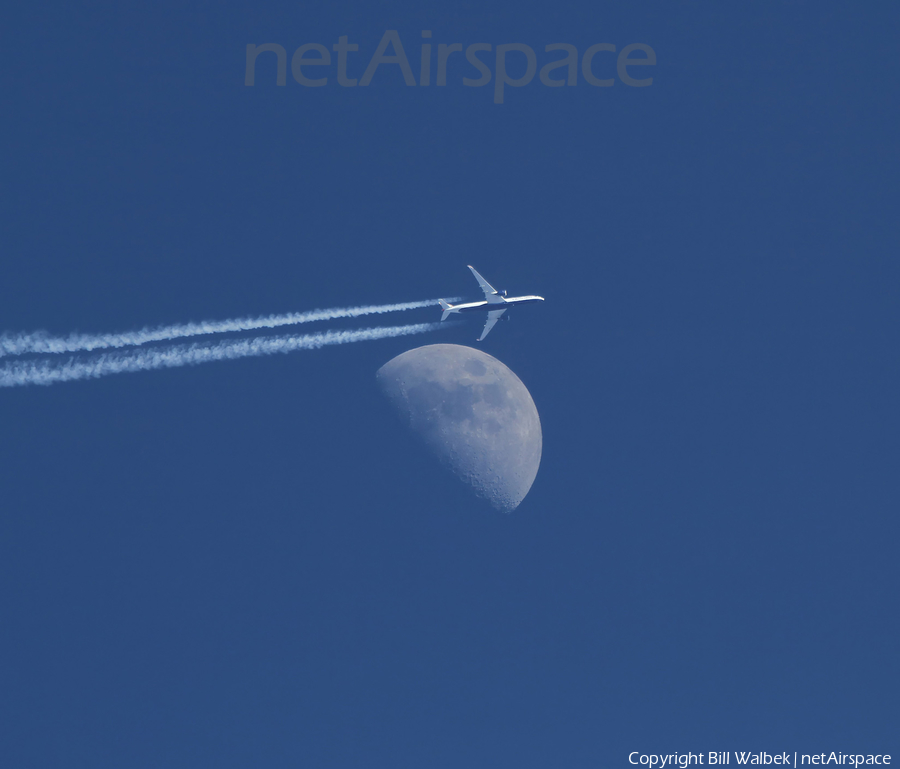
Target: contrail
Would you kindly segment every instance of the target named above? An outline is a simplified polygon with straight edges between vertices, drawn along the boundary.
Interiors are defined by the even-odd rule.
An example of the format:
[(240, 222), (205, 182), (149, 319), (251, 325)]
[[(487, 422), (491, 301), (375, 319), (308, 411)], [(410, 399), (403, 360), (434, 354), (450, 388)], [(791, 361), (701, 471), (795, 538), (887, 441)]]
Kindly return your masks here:
[(437, 306), (437, 299), (412, 302), (308, 311), (304, 312), (220, 321), (207, 321), (148, 328), (132, 332), (101, 334), (73, 334), (63, 337), (54, 337), (42, 332), (0, 335), (0, 357), (33, 353), (65, 353), (134, 346), (150, 343), (203, 335), (271, 328), (321, 321), (388, 313)]
[(14, 361), (0, 366), (0, 387), (11, 387), (35, 384), (43, 385), (89, 378), (97, 378), (114, 374), (195, 365), (208, 362), (315, 349), (328, 346), (418, 334), (448, 326), (440, 323), (417, 324), (356, 330), (322, 332), (314, 334), (261, 337), (214, 343), (195, 343), (100, 354), (88, 359), (71, 358), (66, 363), (42, 360)]

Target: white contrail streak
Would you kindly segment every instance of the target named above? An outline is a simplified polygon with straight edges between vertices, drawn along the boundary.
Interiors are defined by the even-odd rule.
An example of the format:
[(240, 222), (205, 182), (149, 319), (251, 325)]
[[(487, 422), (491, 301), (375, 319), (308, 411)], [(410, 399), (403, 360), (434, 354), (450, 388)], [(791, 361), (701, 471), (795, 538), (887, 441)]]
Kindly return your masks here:
[(73, 334), (63, 337), (54, 337), (42, 332), (0, 335), (0, 357), (12, 355), (80, 352), (140, 345), (150, 343), (203, 335), (254, 330), (345, 318), (388, 313), (437, 306), (436, 299), (413, 302), (344, 308), (338, 308), (250, 318), (178, 324), (129, 332), (102, 334)]
[(35, 384), (43, 385), (89, 378), (96, 378), (114, 374), (193, 365), (215, 361), (315, 349), (326, 346), (344, 344), (424, 333), (442, 327), (441, 323), (425, 323), (356, 330), (322, 332), (314, 334), (261, 337), (214, 343), (195, 343), (99, 354), (87, 359), (71, 358), (66, 363), (43, 360), (33, 360), (9, 362), (0, 367), (0, 387), (11, 387)]

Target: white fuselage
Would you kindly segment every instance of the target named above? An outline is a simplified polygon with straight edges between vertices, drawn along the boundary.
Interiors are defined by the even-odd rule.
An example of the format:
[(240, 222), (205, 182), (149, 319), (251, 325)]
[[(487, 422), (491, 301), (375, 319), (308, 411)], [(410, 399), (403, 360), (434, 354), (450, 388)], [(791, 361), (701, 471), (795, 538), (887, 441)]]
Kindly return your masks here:
[(489, 302), (485, 300), (449, 306), (448, 312), (492, 311), (507, 309), (512, 306), (539, 302), (544, 301), (544, 298), (536, 295), (529, 295), (517, 297), (500, 297), (501, 302)]
[(438, 300), (443, 313), (441, 317), (442, 321), (446, 320), (452, 313), (460, 313), (481, 311), (486, 313), (485, 325), (478, 341), (482, 341), (510, 307), (518, 305), (543, 302), (543, 297), (535, 295), (529, 295), (514, 297), (507, 297), (505, 291), (499, 292), (478, 273), (473, 266), (467, 265), (477, 281), (486, 299), (481, 301), (452, 305), (443, 299)]

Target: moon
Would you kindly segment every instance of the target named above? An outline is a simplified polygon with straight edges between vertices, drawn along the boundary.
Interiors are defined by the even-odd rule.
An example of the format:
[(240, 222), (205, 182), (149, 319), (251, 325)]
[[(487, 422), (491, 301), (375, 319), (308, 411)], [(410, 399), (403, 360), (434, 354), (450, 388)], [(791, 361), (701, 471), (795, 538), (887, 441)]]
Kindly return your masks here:
[(503, 512), (511, 512), (521, 503), (535, 480), (542, 454), (542, 435), (539, 415), (528, 389), (508, 367), (492, 356), (470, 347), (451, 344), (435, 344), (412, 349), (392, 359), (377, 371), (377, 382), (411, 428), (441, 460), (478, 495)]

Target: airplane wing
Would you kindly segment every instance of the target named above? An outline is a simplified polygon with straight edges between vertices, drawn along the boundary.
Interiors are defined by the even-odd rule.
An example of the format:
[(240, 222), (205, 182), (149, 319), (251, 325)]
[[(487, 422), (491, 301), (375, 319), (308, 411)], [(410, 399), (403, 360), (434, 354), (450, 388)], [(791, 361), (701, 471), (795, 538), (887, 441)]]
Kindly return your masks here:
[(506, 308), (498, 310), (493, 310), (488, 312), (488, 316), (482, 333), (478, 340), (478, 341), (482, 341), (496, 324), (502, 315), (506, 312)]
[(469, 264), (468, 267), (478, 282), (483, 292), (488, 303), (503, 303), (503, 299), (495, 289)]

